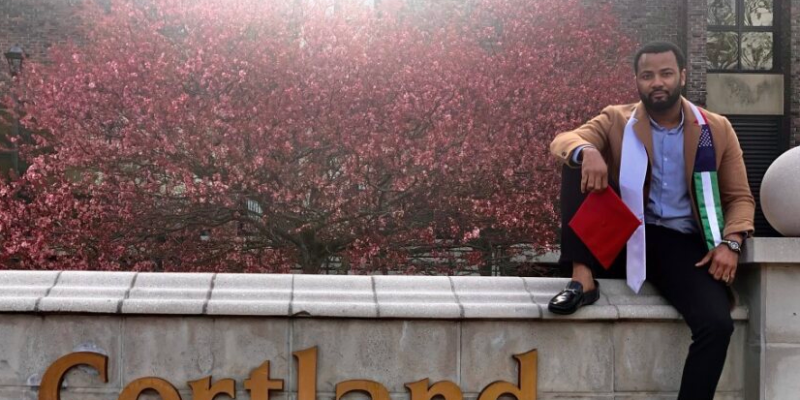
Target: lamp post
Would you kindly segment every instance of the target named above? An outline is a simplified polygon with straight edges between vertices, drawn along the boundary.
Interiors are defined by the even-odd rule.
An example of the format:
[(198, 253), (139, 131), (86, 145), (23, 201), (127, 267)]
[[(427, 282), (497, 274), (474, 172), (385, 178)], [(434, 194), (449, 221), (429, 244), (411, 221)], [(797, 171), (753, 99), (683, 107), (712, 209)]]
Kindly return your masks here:
[(9, 65), (9, 69), (12, 77), (17, 75), (21, 73), (25, 56), (25, 52), (19, 44), (15, 44), (4, 54)]

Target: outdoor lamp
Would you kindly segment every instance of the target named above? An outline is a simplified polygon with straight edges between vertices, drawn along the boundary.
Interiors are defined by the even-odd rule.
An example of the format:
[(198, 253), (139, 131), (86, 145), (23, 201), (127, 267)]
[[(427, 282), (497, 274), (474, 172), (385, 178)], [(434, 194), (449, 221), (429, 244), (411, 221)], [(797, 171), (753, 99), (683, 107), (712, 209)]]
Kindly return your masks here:
[(8, 62), (11, 75), (14, 76), (18, 75), (22, 70), (23, 61), (25, 56), (25, 54), (22, 48), (19, 44), (14, 44), (5, 55)]

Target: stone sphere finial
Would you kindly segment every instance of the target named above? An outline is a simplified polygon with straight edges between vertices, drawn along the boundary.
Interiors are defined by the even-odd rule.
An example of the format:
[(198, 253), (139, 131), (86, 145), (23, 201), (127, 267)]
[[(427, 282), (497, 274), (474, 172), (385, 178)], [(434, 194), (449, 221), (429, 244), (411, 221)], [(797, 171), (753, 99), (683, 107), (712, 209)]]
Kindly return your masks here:
[(800, 147), (796, 147), (787, 151), (780, 156), (771, 164), (763, 178), (760, 190), (761, 207), (767, 220), (776, 231), (787, 237), (800, 237)]

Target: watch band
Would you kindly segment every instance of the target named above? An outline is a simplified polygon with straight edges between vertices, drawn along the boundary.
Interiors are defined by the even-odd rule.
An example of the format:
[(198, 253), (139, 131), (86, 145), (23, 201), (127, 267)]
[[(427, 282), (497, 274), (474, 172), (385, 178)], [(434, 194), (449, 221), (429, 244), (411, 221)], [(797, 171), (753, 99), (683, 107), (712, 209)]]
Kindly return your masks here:
[(729, 249), (737, 253), (741, 254), (742, 250), (741, 248), (741, 244), (739, 242), (732, 240), (724, 239), (719, 242), (725, 244)]

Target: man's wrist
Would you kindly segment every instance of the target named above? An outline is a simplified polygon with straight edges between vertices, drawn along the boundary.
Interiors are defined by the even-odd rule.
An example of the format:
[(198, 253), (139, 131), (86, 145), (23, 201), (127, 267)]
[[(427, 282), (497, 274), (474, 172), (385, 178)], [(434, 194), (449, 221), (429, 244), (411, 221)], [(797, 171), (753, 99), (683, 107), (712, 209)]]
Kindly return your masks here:
[(591, 149), (596, 150), (595, 146), (589, 145), (585, 145), (578, 149), (577, 158), (579, 164), (583, 163), (585, 153), (583, 153), (587, 150)]
[(746, 236), (744, 233), (738, 232), (734, 232), (736, 233), (731, 233), (725, 236), (724, 239), (726, 240), (730, 240), (735, 241), (741, 245), (742, 245)]
[(570, 158), (574, 164), (579, 165), (581, 165), (583, 160), (583, 150), (590, 148), (594, 149), (595, 147), (594, 146), (589, 144), (584, 144), (586, 145), (581, 145), (576, 148), (571, 155)]

